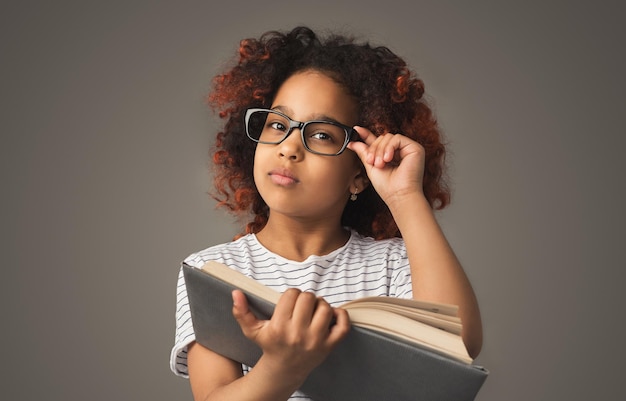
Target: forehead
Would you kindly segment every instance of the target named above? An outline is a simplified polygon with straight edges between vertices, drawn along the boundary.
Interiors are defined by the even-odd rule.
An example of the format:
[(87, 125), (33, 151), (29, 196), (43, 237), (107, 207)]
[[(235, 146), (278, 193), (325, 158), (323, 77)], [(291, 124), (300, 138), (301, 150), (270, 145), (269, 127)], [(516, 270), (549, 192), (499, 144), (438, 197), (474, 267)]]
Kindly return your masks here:
[(290, 76), (280, 87), (272, 104), (272, 108), (279, 108), (292, 118), (298, 120), (314, 119), (320, 116), (327, 116), (337, 121), (350, 125), (356, 124), (357, 110), (357, 102), (347, 91), (344, 87), (328, 76), (318, 71), (303, 71)]

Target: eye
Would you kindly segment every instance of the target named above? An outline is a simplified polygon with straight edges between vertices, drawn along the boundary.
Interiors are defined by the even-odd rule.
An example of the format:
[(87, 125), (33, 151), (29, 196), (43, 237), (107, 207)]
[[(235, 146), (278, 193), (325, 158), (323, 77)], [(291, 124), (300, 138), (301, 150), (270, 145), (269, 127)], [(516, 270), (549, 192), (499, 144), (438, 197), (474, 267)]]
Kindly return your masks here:
[(337, 144), (344, 144), (346, 133), (342, 128), (330, 123), (322, 122), (315, 122), (307, 126), (305, 134), (307, 141), (314, 142), (322, 146), (334, 146)]
[(326, 132), (320, 131), (312, 134), (308, 137), (311, 139), (319, 141), (330, 141), (330, 142), (334, 141), (334, 140), (333, 136)]
[(277, 130), (281, 132), (286, 132), (287, 130), (287, 128), (285, 124), (279, 121), (268, 121), (268, 122), (267, 126), (272, 129), (275, 130)]

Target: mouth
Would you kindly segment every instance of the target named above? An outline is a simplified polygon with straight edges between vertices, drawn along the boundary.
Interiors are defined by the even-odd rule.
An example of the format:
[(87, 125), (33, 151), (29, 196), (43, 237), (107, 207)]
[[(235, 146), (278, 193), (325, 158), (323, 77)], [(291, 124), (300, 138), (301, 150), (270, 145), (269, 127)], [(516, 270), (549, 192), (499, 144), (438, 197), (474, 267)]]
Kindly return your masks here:
[(292, 173), (288, 170), (284, 169), (276, 169), (269, 172), (268, 174), (270, 178), (275, 184), (283, 186), (295, 185), (299, 182), (298, 178)]

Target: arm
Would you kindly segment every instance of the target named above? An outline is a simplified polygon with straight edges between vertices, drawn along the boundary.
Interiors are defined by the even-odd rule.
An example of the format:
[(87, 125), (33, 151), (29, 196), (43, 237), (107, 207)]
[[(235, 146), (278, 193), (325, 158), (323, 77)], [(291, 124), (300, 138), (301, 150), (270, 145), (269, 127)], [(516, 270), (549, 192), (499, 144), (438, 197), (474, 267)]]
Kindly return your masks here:
[(424, 167), (424, 148), (416, 142), (402, 135), (385, 134), (377, 137), (368, 130), (360, 127), (357, 130), (364, 142), (351, 142), (349, 148), (357, 153), (364, 165), (371, 183), (390, 209), (406, 244), (412, 276), (413, 294), (415, 298), (458, 305), (463, 327), (462, 337), (471, 357), (476, 357), (482, 346), (482, 325), (477, 301), (470, 283), (462, 267), (444, 235), (422, 190), (422, 182)]
[[(188, 352), (188, 370), (193, 394), (196, 401), (232, 400), (247, 401), (266, 401), (287, 400), (301, 385), (312, 370), (323, 361), (333, 348), (347, 333), (350, 328), (346, 311), (331, 308), (327, 302), (309, 293), (304, 293), (291, 288), (283, 294), (277, 305), (272, 319), (267, 321), (259, 320), (249, 311), (245, 295), (239, 291), (233, 291), (233, 314), (238, 321), (245, 335), (261, 347), (263, 354), (255, 366), (247, 375), (243, 376), (240, 364), (219, 355), (197, 344), (192, 345)], [(336, 324), (329, 329), (332, 318), (336, 318)]]

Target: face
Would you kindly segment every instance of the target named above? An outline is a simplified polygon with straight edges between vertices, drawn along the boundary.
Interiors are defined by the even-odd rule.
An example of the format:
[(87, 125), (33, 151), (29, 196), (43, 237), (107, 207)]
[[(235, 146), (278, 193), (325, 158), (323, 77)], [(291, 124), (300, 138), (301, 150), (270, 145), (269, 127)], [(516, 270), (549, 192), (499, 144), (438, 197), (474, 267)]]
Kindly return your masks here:
[[(350, 149), (337, 156), (327, 156), (314, 154), (306, 150), (302, 142), (300, 129), (294, 129), (288, 137), (280, 144), (257, 144), (254, 162), (254, 177), (258, 190), (270, 209), (270, 219), (277, 214), (302, 219), (320, 219), (339, 218), (351, 193), (356, 189), (362, 190), (361, 166), (357, 157)], [(356, 124), (357, 114), (357, 104), (344, 88), (322, 73), (314, 71), (305, 71), (293, 75), (284, 82), (277, 92), (271, 108), (282, 112), (294, 120), (304, 122), (312, 120), (334, 120), (349, 126)]]

